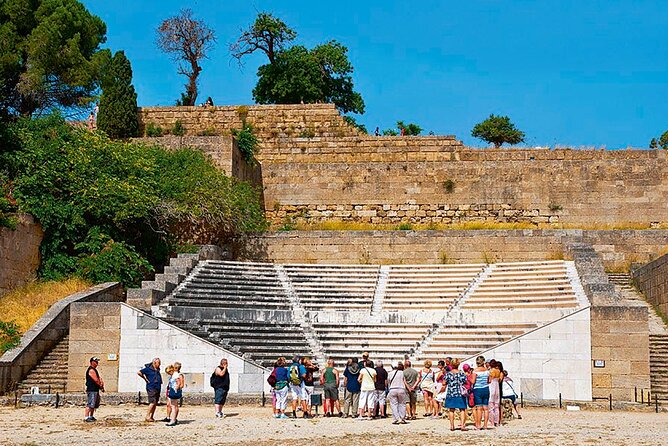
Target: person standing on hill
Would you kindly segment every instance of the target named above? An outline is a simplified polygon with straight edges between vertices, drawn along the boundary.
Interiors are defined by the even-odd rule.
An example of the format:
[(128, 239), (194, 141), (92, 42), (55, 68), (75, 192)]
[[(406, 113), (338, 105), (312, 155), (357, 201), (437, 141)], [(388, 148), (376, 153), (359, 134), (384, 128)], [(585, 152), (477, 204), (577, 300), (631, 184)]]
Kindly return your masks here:
[(230, 386), (230, 380), (228, 368), (228, 360), (224, 357), (215, 369), (211, 377), (210, 382), (211, 385), (214, 389), (215, 394), (214, 401), (215, 409), (216, 413), (215, 414), (216, 418), (224, 418), (223, 407), (224, 407)]
[(145, 418), (145, 422), (154, 422), (154, 413), (160, 398), (162, 382), (162, 377), (160, 371), (161, 360), (157, 357), (152, 360), (152, 362), (147, 364), (137, 372), (137, 375), (141, 377), (146, 383), (146, 389), (148, 397), (148, 411)]
[(97, 357), (92, 357), (89, 361), (89, 366), (86, 372), (85, 383), (86, 387), (87, 401), (85, 411), (85, 422), (95, 422), (94, 413), (100, 404), (100, 391), (104, 392), (104, 383), (97, 370), (100, 359)]

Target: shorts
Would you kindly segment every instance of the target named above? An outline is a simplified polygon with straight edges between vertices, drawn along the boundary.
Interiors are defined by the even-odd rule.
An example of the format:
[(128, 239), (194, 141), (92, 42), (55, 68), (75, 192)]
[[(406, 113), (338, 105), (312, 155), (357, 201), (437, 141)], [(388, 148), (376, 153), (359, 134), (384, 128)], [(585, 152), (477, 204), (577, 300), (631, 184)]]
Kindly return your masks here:
[(374, 409), (375, 405), (375, 389), (370, 391), (360, 391), (359, 409), (366, 409), (370, 410)]
[(99, 392), (95, 391), (90, 391), (92, 392), (87, 392), (87, 402), (86, 407), (94, 409), (97, 409), (100, 405), (100, 396)]
[(313, 394), (314, 390), (314, 386), (307, 386), (305, 385), (302, 389), (302, 395), (303, 395), (302, 399), (306, 401), (308, 405), (311, 405), (311, 395)]
[(503, 399), (507, 399), (511, 400), (512, 404), (515, 405), (516, 403), (516, 395), (510, 395), (508, 396), (503, 396)]
[(375, 390), (374, 393), (375, 402), (379, 405), (384, 406), (386, 402), (386, 398), (387, 394), (385, 390)]
[(407, 394), (410, 405), (413, 406), (417, 404), (417, 391), (415, 390), (411, 391), (407, 391)]
[(294, 400), (301, 399), (305, 399), (304, 396), (304, 387), (303, 383), (299, 385), (295, 385), (291, 383), (289, 385), (289, 390), (291, 394), (292, 399)]
[(226, 399), (228, 394), (228, 389), (221, 388), (217, 388), (213, 391), (215, 392), (214, 400), (214, 404), (219, 405), (223, 405), (226, 403)]
[(489, 402), (490, 392), (488, 386), (483, 388), (474, 388), (473, 390), (474, 400), (474, 404), (476, 407), (481, 406), (488, 406)]
[(160, 389), (147, 389), (148, 401), (149, 404), (158, 404), (160, 397)]
[(337, 401), (339, 396), (338, 388), (334, 385), (325, 385), (324, 388), (324, 398), (332, 400)]

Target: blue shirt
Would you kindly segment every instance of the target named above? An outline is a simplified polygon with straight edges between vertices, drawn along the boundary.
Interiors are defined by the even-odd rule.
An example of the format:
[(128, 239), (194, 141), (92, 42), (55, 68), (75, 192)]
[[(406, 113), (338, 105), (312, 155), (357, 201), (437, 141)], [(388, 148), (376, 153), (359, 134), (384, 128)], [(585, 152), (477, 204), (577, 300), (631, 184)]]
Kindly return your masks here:
[(361, 391), (361, 383), (358, 382), (359, 376), (359, 372), (353, 375), (349, 370), (347, 366), (344, 372), (344, 375), (347, 379), (346, 385), (346, 389), (350, 392), (356, 393)]
[(287, 382), (288, 380), (289, 375), (288, 373), (288, 369), (284, 367), (277, 367), (275, 370), (275, 374), (277, 382)]
[(146, 366), (139, 371), (148, 379), (146, 386), (147, 391), (152, 390), (156, 390), (160, 391), (162, 383), (162, 377), (160, 371), (153, 368), (151, 364), (146, 364)]

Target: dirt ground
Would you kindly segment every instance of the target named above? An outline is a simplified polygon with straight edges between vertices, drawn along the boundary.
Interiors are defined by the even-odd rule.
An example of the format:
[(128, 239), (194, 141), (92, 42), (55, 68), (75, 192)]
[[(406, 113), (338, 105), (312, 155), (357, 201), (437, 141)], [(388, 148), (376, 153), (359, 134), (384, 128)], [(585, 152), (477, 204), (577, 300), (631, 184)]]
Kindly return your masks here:
[[(159, 444), (188, 445), (205, 445), (228, 444), (261, 446), (268, 445), (375, 444), (432, 445), (437, 444), (464, 445), (607, 445), (668, 445), (668, 413), (583, 411), (571, 412), (556, 409), (534, 408), (524, 409), (522, 420), (514, 420), (497, 429), (484, 431), (450, 432), (448, 421), (441, 419), (419, 419), (407, 425), (391, 425), (391, 419), (364, 421), (350, 419), (328, 418), (276, 420), (272, 418), (270, 408), (242, 406), (226, 408), (227, 418), (216, 420), (211, 407), (197, 406), (183, 407), (177, 427), (167, 427), (163, 422), (147, 423), (143, 421), (145, 406), (124, 405), (120, 406), (102, 406), (96, 414), (97, 423), (83, 423), (83, 407), (52, 408), (36, 407), (17, 409), (5, 407), (0, 408), (0, 445), (114, 444), (129, 445)], [(156, 415), (164, 417), (165, 409), (162, 405)]]

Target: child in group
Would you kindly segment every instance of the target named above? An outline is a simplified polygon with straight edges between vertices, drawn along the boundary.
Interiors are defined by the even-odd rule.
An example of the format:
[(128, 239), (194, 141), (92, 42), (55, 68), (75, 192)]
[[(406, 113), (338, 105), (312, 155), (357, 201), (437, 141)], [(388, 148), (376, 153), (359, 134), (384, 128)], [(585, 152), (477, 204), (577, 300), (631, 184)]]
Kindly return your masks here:
[(518, 419), (522, 419), (518, 406), (517, 401), (517, 394), (514, 388), (513, 381), (508, 375), (508, 371), (504, 369), (503, 373), (502, 388), (502, 399), (509, 399), (512, 403), (516, 414)]
[[(170, 422), (171, 418), (171, 404), (169, 404), (169, 386), (167, 386), (165, 390), (166, 398), (167, 399), (166, 410), (167, 413), (165, 418), (161, 421), (168, 423), (166, 422)], [(170, 378), (170, 380), (174, 372), (174, 366), (170, 364), (165, 368), (165, 372)]]

